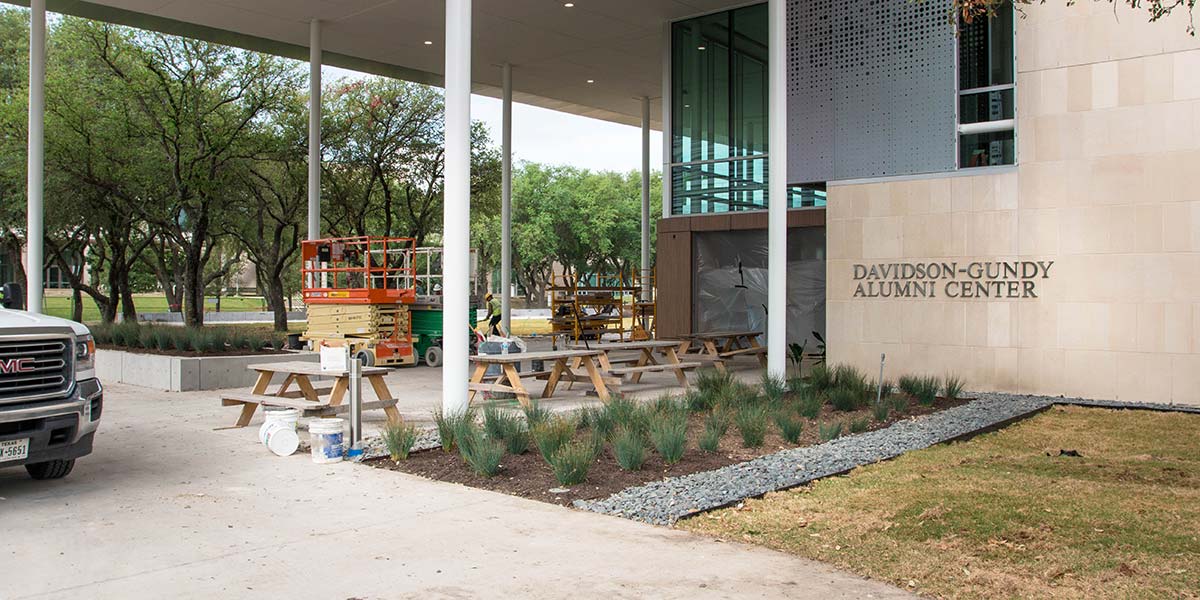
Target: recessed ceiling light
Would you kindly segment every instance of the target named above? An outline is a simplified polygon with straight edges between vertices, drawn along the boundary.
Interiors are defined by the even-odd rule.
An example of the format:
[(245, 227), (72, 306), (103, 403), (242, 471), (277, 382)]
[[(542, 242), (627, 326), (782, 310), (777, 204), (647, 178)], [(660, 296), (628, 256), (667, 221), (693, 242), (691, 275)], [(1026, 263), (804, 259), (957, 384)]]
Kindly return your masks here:
[(594, 83), (594, 80), (592, 79), (588, 79), (586, 82), (590, 84)]
[(429, 40), (425, 40), (427, 41), (424, 41), (424, 45), (432, 45), (433, 43), (433, 42)]
[(706, 50), (706, 46), (701, 45), (700, 47), (699, 45), (697, 49), (701, 51)]
[(571, 8), (575, 6), (574, 3), (568, 2), (566, 3), (564, 3), (564, 7), (569, 8)]

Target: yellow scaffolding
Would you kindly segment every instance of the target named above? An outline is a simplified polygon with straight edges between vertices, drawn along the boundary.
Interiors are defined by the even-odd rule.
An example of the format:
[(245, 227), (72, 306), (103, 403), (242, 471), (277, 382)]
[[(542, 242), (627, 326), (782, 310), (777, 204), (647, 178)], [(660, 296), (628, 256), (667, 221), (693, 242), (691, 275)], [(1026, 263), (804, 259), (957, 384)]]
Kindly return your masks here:
[(551, 298), (551, 327), (553, 335), (564, 335), (575, 341), (600, 339), (607, 334), (616, 334), (620, 340), (627, 338), (626, 318), (632, 318), (634, 314), (632, 310), (639, 288), (629, 283), (633, 279), (616, 275), (598, 274), (581, 280), (566, 274), (552, 276), (550, 288)]

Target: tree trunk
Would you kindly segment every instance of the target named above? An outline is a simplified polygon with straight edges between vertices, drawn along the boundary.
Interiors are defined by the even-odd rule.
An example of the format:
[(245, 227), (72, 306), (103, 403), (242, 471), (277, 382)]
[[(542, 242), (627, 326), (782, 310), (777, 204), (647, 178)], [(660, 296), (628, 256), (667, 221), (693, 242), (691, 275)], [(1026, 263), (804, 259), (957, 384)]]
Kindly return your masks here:
[(81, 323), (83, 322), (83, 316), (82, 293), (80, 288), (76, 285), (72, 285), (72, 320)]
[[(120, 265), (114, 262), (110, 267), (108, 274), (108, 284), (110, 301), (100, 305), (101, 316), (104, 323), (110, 323), (114, 322), (116, 318), (118, 298), (120, 287)], [(136, 322), (136, 315), (131, 317), (123, 315), (124, 322)]]
[(121, 310), (123, 320), (127, 322), (137, 322), (137, 313), (128, 278), (128, 269), (122, 271), (120, 283)]
[(198, 256), (193, 256), (190, 248), (185, 263), (185, 278), (183, 288), (183, 299), (184, 321), (188, 327), (199, 327), (204, 325), (204, 291), (202, 266)]
[[(109, 274), (109, 291), (113, 302), (112, 312), (115, 314), (119, 298), (122, 317), (123, 322), (137, 322), (137, 315), (129, 282), (129, 273), (132, 267), (131, 261), (127, 258), (127, 250), (124, 239), (120, 244), (108, 244), (113, 252)], [(128, 232), (122, 233), (127, 236)]]
[(268, 307), (273, 313), (274, 330), (280, 332), (286, 332), (288, 329), (287, 314), (284, 297), (284, 287), (282, 281), (275, 277), (269, 277), (265, 279), (264, 294)]

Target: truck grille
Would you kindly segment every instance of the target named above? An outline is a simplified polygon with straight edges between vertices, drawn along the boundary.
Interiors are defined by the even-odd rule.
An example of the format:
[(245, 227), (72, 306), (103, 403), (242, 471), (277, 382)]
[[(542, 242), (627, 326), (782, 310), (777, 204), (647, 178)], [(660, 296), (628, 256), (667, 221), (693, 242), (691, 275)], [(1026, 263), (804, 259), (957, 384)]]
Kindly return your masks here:
[(0, 341), (0, 403), (6, 403), (60, 397), (66, 395), (72, 383), (72, 344), (68, 337), (47, 338)]

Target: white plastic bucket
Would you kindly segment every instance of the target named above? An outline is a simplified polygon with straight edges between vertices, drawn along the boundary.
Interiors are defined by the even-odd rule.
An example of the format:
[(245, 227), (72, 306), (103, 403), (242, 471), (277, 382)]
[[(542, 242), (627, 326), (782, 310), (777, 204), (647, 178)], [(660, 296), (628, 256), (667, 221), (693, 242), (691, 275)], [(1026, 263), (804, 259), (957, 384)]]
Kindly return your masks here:
[(311, 455), (313, 462), (320, 464), (339, 462), (343, 459), (344, 449), (344, 430), (345, 420), (338, 418), (330, 418), (326, 419), (315, 419), (309, 424)]
[(260, 428), (259, 437), (262, 444), (267, 445), (267, 439), (266, 435), (268, 428), (273, 422), (281, 422), (295, 433), (297, 423), (300, 416), (300, 411), (293, 408), (266, 408), (264, 414), (264, 422)]
[(281, 420), (276, 420), (265, 424), (261, 430), (263, 435), (263, 442), (265, 446), (278, 456), (289, 456), (298, 450), (300, 440), (293, 425)]

